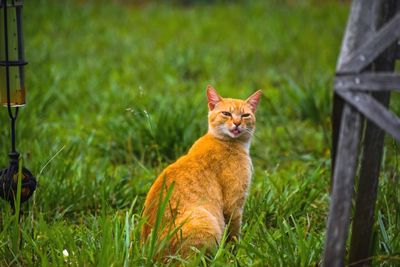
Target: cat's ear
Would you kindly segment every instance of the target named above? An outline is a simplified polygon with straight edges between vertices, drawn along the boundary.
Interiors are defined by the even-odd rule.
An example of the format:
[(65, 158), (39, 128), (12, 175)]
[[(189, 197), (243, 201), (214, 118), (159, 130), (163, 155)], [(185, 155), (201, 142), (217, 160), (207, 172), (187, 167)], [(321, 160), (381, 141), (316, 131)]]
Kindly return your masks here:
[(253, 113), (255, 113), (262, 94), (261, 90), (259, 90), (257, 91), (249, 97), (246, 101), (249, 105)]
[(207, 88), (206, 92), (208, 100), (208, 106), (210, 111), (211, 111), (215, 108), (216, 104), (222, 100), (221, 96), (219, 96), (216, 90), (210, 85), (208, 85)]

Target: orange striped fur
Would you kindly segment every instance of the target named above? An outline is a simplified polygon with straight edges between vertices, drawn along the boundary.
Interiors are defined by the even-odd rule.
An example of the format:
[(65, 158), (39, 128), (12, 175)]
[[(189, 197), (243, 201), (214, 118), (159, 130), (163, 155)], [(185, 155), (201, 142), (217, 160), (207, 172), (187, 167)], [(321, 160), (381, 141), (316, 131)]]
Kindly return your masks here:
[(166, 195), (167, 189), (173, 184), (173, 191), (163, 215), (162, 221), (163, 229), (159, 231), (159, 237), (164, 238), (168, 232), (176, 228), (176, 232), (169, 241), (165, 254), (173, 254), (179, 252), (185, 256), (189, 255), (191, 246), (201, 249), (214, 249), (221, 240), (225, 227), (229, 225), (228, 234), (228, 239), (239, 238), (243, 207), (251, 179), (252, 171), (252, 164), (249, 154), (250, 141), (255, 129), (255, 113), (262, 91), (257, 91), (246, 100), (222, 98), (213, 87), (207, 86), (207, 93), (209, 112), (208, 116), (209, 126), (208, 133), (197, 140), (190, 149), (188, 153), (163, 170), (151, 187), (146, 198), (143, 215), (147, 220), (142, 229), (142, 243), (148, 238), (155, 223), (160, 200), (160, 194)]

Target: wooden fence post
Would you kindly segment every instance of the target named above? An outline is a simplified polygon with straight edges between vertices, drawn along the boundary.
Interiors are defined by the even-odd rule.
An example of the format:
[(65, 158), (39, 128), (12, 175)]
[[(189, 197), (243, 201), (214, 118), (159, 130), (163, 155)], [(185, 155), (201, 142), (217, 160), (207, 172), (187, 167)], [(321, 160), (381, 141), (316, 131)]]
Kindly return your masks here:
[(400, 142), (400, 119), (387, 109), (391, 90), (400, 90), (400, 76), (393, 73), (393, 64), (396, 52), (395, 43), (400, 36), (400, 12), (395, 16), (397, 0), (354, 0), (352, 6), (338, 63), (335, 81), (334, 101), (332, 119), (333, 128), (332, 167), (332, 190), (323, 261), (323, 266), (344, 266), (346, 247), (355, 177), (358, 163), (358, 150), (364, 118), (367, 118), (364, 137), (364, 145), (355, 217), (353, 225), (350, 262), (359, 265), (370, 264), (364, 260), (370, 256), (371, 235), (380, 164), (383, 146), (384, 130)]
[[(371, 266), (372, 262), (371, 256), (372, 236), (372, 232), (374, 221), (374, 215), (380, 168), (382, 158), (384, 135), (384, 131), (370, 121), (367, 121), (364, 138), (364, 146), (358, 185), (355, 212), (352, 227), (352, 235), (350, 249), (349, 263), (353, 266)], [(379, 0), (376, 12), (378, 15), (375, 22), (378, 29), (391, 18), (395, 15), (396, 0)], [(394, 44), (374, 62), (373, 67), (374, 71), (393, 71), (396, 48), (396, 44)], [(386, 107), (388, 107), (390, 99), (390, 91), (384, 92), (375, 92), (371, 95)]]

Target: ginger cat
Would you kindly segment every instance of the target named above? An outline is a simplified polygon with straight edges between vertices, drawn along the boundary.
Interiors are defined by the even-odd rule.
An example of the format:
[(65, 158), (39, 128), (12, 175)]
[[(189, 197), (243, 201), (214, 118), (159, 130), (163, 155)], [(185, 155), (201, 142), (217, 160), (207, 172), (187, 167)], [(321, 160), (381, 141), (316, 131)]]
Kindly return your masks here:
[(174, 254), (178, 252), (185, 257), (189, 255), (191, 246), (201, 249), (205, 248), (210, 250), (217, 246), (221, 240), (225, 227), (229, 225), (228, 234), (228, 240), (239, 237), (242, 218), (242, 212), (252, 174), (252, 163), (249, 154), (250, 141), (255, 129), (255, 112), (261, 96), (261, 91), (257, 91), (246, 100), (222, 98), (210, 84), (207, 89), (208, 106), (209, 110), (208, 119), (208, 132), (194, 143), (187, 155), (182, 156), (174, 163), (165, 168), (152, 185), (146, 198), (143, 215), (147, 222), (143, 225), (141, 239), (143, 243), (149, 236), (157, 219), (157, 210), (160, 205), (160, 194), (165, 197), (169, 187), (173, 186), (171, 194), (163, 214), (162, 221), (163, 228), (158, 231), (158, 240), (165, 238), (169, 232), (174, 231), (163, 254)]

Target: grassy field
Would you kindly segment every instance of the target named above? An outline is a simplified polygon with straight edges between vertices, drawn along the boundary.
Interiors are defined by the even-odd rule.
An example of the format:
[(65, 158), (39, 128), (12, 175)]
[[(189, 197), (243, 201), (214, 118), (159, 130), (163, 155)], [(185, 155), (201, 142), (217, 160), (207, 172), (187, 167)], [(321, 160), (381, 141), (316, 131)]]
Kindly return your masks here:
[[(128, 1), (69, 1), (31, 0), (24, 4), (24, 32), (26, 57), (29, 63), (26, 69), (26, 82), (28, 89), (28, 105), (21, 111), (18, 123), (18, 148), (22, 155), (24, 164), (37, 176), (39, 186), (33, 198), (22, 207), (24, 213), (19, 227), (8, 205), (1, 201), (0, 226), (0, 266), (131, 266), (160, 264), (153, 261), (151, 252), (139, 247), (140, 216), (145, 195), (156, 175), (167, 165), (186, 151), (195, 140), (207, 131), (206, 85), (210, 83), (224, 96), (245, 98), (258, 88), (265, 92), (257, 114), (258, 126), (251, 150), (255, 171), (254, 178), (245, 210), (241, 241), (224, 245), (208, 259), (201, 255), (185, 262), (189, 266), (212, 264), (216, 266), (317, 266), (321, 259), (329, 197), (330, 157), (330, 119), (333, 73), (347, 17), (348, 5), (324, 0), (313, 4), (309, 1), (240, 1), (208, 3), (193, 5), (165, 4), (133, 4)], [(399, 147), (392, 139), (387, 138), (379, 190), (374, 240), (374, 263), (378, 266), (395, 266), (400, 264), (400, 226)], [(8, 117), (5, 108), (1, 113), (1, 166), (6, 166), (9, 147)], [(391, 103), (395, 110), (400, 111), (398, 98)], [(23, 240), (19, 244), (19, 230)]]

